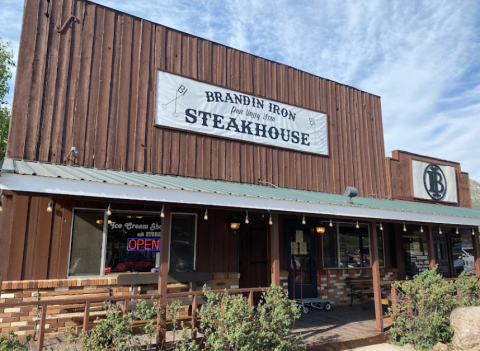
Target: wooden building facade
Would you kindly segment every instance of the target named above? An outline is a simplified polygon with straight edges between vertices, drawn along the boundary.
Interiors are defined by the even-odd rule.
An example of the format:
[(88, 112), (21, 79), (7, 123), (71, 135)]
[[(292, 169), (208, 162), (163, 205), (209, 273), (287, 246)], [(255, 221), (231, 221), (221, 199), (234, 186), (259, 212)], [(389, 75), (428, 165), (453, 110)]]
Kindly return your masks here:
[[(57, 291), (110, 290), (110, 294), (153, 291), (161, 293), (192, 289), (191, 281), (217, 288), (259, 287), (277, 283), (298, 296), (298, 269), (303, 270), (301, 282), (308, 297), (326, 297), (338, 304), (349, 304), (345, 277), (372, 276), (378, 302), (379, 281), (400, 279), (435, 265), (434, 246), (439, 244), (451, 258), (443, 263), (445, 276), (455, 276), (467, 266), (454, 263), (454, 255), (468, 255), (469, 269), (480, 275), (478, 232), (480, 213), (467, 209), (471, 207), (468, 174), (461, 171), (459, 164), (395, 150), (392, 158), (385, 158), (380, 97), (290, 67), (83, 0), (26, 0), (7, 154), (2, 171), (2, 210), (0, 214), (0, 278), (3, 302), (28, 294), (53, 293)], [(321, 154), (164, 126), (157, 124), (159, 71), (255, 98), (325, 116), (326, 154)], [(412, 161), (441, 166), (454, 175), (455, 201), (444, 202), (441, 198), (424, 199), (414, 189), (414, 168), (423, 166)], [(140, 288), (119, 282), (127, 272), (149, 272), (156, 269), (164, 283), (159, 290), (150, 283)], [(149, 233), (171, 243), (158, 254), (132, 253), (139, 242), (127, 237), (135, 231), (143, 246)], [(33, 328), (31, 320), (18, 320), (0, 330), (25, 332)], [(347, 187), (356, 187), (360, 204), (349, 204), (347, 196), (340, 198)], [(152, 195), (126, 196), (122, 189), (139, 190), (139, 185), (151, 189)], [(421, 208), (391, 209), (392, 199), (406, 201)], [(168, 273), (184, 273), (187, 280), (166, 285)], [(205, 181), (203, 188), (177, 185), (190, 179)], [(405, 250), (414, 253), (423, 263), (404, 262)], [(164, 188), (144, 177), (159, 175)], [(172, 185), (178, 186), (178, 197), (169, 197)], [(434, 242), (434, 233), (439, 237), (438, 228), (449, 234)], [(50, 329), (60, 329), (68, 324), (59, 320)], [(216, 186), (227, 190), (213, 200)], [(248, 191), (269, 192), (258, 196), (248, 195)], [(470, 247), (455, 237), (469, 239)], [(105, 187), (89, 188), (98, 181)], [(442, 185), (444, 180), (431, 178)], [(208, 193), (202, 199), (198, 192)]]

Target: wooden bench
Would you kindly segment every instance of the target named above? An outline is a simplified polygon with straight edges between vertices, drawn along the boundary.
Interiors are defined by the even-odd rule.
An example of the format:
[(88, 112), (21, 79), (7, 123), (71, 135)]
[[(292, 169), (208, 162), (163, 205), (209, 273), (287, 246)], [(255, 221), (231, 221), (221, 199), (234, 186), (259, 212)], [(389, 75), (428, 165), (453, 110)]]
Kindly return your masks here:
[(352, 306), (355, 297), (359, 298), (361, 302), (362, 309), (365, 309), (364, 302), (364, 298), (365, 296), (369, 297), (373, 297), (374, 292), (373, 291), (373, 277), (347, 277), (347, 284), (351, 291), (347, 296), (351, 296), (351, 302), (349, 306)]

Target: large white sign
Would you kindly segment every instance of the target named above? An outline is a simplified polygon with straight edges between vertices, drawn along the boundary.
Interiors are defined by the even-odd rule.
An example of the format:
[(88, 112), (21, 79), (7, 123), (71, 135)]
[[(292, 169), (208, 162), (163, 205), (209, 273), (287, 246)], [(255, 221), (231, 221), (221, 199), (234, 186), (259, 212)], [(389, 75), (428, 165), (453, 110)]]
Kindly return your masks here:
[(280, 103), (210, 85), (161, 71), (159, 70), (157, 80), (156, 124), (164, 126), (257, 143), (321, 154), (328, 155), (327, 127), (327, 118), (325, 114)]
[(446, 166), (412, 160), (412, 169), (414, 197), (424, 199), (447, 202), (458, 202), (457, 197), (457, 188), (455, 168), (450, 166)]

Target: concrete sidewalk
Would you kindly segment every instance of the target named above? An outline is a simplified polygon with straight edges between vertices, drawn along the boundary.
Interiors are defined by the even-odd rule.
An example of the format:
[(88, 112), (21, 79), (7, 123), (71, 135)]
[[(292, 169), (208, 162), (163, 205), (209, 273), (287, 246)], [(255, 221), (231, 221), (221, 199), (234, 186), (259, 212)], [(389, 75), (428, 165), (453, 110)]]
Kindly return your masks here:
[(411, 350), (410, 348), (406, 348), (393, 345), (384, 343), (380, 344), (362, 347), (353, 349), (349, 349), (348, 351), (404, 351)]

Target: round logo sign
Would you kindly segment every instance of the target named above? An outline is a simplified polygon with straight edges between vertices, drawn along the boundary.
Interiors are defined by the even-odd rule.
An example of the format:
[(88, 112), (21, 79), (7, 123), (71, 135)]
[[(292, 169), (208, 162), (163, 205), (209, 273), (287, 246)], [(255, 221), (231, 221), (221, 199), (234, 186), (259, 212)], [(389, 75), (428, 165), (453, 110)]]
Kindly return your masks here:
[(447, 182), (444, 174), (442, 170), (438, 165), (434, 164), (430, 164), (425, 168), (424, 175), (424, 185), (427, 192), (432, 199), (437, 200), (441, 200), (445, 197), (447, 189)]

